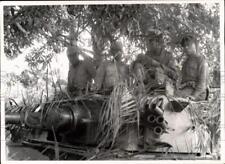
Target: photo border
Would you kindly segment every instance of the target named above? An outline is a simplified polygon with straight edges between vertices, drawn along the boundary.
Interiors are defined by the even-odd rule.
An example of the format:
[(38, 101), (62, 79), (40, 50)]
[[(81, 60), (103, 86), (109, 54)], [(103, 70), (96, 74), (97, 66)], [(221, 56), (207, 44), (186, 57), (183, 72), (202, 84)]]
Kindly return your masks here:
[[(221, 160), (179, 160), (175, 161), (171, 160), (126, 160), (120, 161), (116, 160), (92, 161), (80, 161), (76, 160), (76, 162), (81, 163), (85, 162), (86, 163), (91, 163), (95, 162), (100, 163), (107, 162), (108, 164), (115, 163), (124, 163), (128, 162), (135, 163), (164, 163), (168, 164), (173, 163), (211, 163), (209, 164), (225, 163), (225, 115), (224, 111), (225, 101), (225, 88), (224, 86), (225, 82), (224, 53), (224, 0), (173, 0), (165, 1), (161, 0), (137, 1), (133, 0), (129, 1), (123, 1), (117, 0), (112, 1), (8, 1), (0, 2), (0, 25), (1, 25), (0, 29), (1, 43), (2, 43), (0, 48), (1, 52), (1, 56), (4, 55), (4, 35), (3, 16), (4, 18), (3, 11), (3, 7), (13, 5), (27, 5), (25, 6), (34, 5), (36, 6), (41, 5), (83, 5), (87, 4), (91, 5), (112, 4), (159, 4), (182, 3), (220, 3), (220, 67), (221, 85), (220, 83), (221, 91), (221, 105), (220, 103), (221, 109), (220, 108), (221, 114)], [(1, 160), (2, 164), (7, 163), (11, 164), (16, 163), (39, 163), (40, 161), (8, 161), (6, 160), (5, 139), (5, 123), (4, 96), (1, 92)], [(74, 161), (41, 161), (41, 162), (47, 163), (52, 162), (56, 164), (63, 162), (70, 163), (74, 163)], [(1, 88), (4, 87), (1, 80)], [(1, 62), (5, 62), (2, 59)], [(1, 67), (2, 69), (2, 64)]]

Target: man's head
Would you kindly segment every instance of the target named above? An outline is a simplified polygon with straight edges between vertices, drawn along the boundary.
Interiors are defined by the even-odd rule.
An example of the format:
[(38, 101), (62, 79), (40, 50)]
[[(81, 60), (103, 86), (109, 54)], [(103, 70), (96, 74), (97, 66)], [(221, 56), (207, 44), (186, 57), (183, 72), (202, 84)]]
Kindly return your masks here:
[(70, 63), (74, 66), (76, 66), (79, 62), (79, 53), (77, 47), (73, 46), (69, 46), (67, 49), (67, 56)]
[(164, 41), (163, 40), (163, 34), (159, 32), (150, 32), (148, 33), (147, 42), (147, 47), (148, 51), (152, 52), (153, 53), (159, 54), (163, 46)]
[(121, 42), (117, 41), (116, 41), (112, 43), (110, 48), (110, 52), (113, 56), (116, 61), (120, 61), (122, 56), (123, 51), (123, 47)]
[(198, 42), (196, 38), (192, 35), (187, 35), (183, 37), (181, 41), (181, 46), (183, 47), (184, 53), (185, 53), (190, 56), (194, 56), (198, 54)]

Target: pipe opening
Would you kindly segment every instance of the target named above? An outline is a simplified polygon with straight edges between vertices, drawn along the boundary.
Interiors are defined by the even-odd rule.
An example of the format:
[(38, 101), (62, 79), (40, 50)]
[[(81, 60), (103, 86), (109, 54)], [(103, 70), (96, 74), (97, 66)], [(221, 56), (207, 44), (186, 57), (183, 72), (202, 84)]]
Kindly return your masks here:
[(164, 118), (162, 117), (158, 117), (157, 119), (157, 123), (162, 124), (164, 122)]
[(155, 126), (154, 131), (156, 134), (161, 134), (162, 132), (162, 128), (158, 127), (156, 127)]
[(154, 115), (150, 115), (147, 117), (147, 121), (150, 123), (156, 122), (155, 121), (155, 116)]

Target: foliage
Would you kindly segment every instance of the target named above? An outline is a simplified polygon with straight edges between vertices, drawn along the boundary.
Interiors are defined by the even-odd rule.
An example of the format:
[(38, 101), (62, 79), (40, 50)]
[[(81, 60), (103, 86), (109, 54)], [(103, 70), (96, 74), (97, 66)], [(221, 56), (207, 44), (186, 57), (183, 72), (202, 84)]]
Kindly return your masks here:
[[(206, 145), (209, 145), (208, 141), (209, 142), (210, 142), (211, 148), (212, 153), (216, 156), (214, 157), (217, 158), (220, 156), (220, 152), (218, 146), (219, 146), (220, 136), (220, 125), (221, 121), (220, 108), (220, 101), (219, 96), (220, 98), (220, 93), (218, 89), (213, 89), (215, 90), (212, 90), (210, 95), (209, 102), (205, 103), (201, 103), (201, 102), (195, 104), (191, 104), (189, 108), (189, 110), (192, 114), (193, 117), (193, 121), (198, 124), (198, 129), (195, 130), (197, 131), (199, 136), (201, 136), (199, 142), (198, 140), (201, 150), (206, 152)], [(210, 135), (210, 140), (209, 139), (204, 133), (206, 131), (208, 131)]]
[(109, 99), (103, 107), (101, 108), (100, 113), (101, 116), (99, 121), (99, 125), (98, 129), (99, 133), (98, 135), (100, 143), (99, 143), (98, 147), (103, 147), (109, 145), (110, 145), (112, 149), (114, 145), (116, 140), (121, 136), (124, 130), (124, 125), (128, 126), (133, 124), (137, 124), (137, 128), (139, 124), (139, 109), (137, 106), (135, 97), (131, 95), (133, 88), (133, 86), (128, 86), (126, 83), (122, 82), (116, 85), (113, 90), (109, 97)]
[[(4, 47), (5, 53), (8, 57), (13, 58), (23, 52), (23, 49), (34, 45), (35, 41), (43, 43), (41, 47), (33, 50), (27, 60), (31, 65), (35, 66), (39, 63), (43, 63), (43, 60), (49, 60), (53, 55), (62, 51), (69, 43), (71, 37), (76, 38), (79, 40), (82, 32), (87, 31), (92, 35), (92, 43), (93, 53), (98, 64), (107, 46), (107, 43), (120, 37), (126, 37), (129, 45), (133, 43), (140, 49), (145, 50), (146, 32), (150, 29), (155, 29), (160, 30), (165, 34), (166, 48), (173, 51), (179, 62), (181, 55), (181, 50), (179, 44), (181, 36), (185, 33), (194, 33), (198, 38), (200, 42), (200, 50), (208, 59), (211, 70), (218, 67), (219, 59), (219, 5), (215, 3), (212, 7), (206, 4), (193, 4), (161, 4), (113, 5), (70, 5), (66, 6), (62, 5), (54, 6), (5, 6), (4, 9)], [(39, 60), (44, 53), (45, 55), (47, 50), (53, 53), (47, 55), (48, 57)], [(69, 35), (72, 31), (73, 35)], [(31, 60), (35, 57), (35, 61)]]

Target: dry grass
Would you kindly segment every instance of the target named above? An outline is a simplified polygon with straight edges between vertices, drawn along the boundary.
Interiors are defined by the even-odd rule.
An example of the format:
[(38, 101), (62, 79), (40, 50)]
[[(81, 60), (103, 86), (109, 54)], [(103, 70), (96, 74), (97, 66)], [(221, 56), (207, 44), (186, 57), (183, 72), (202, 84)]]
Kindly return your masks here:
[(117, 137), (119, 136), (122, 129), (121, 129), (123, 125), (134, 123), (139, 123), (139, 111), (138, 111), (136, 99), (131, 94), (132, 90), (129, 90), (128, 85), (125, 83), (118, 83), (114, 88), (109, 98), (109, 100), (101, 110), (100, 113), (101, 116), (99, 122), (99, 131), (100, 141), (101, 141), (98, 146), (99, 147), (109, 146), (109, 143), (112, 149)]
[[(192, 117), (193, 124), (195, 125), (196, 129), (195, 129), (199, 138), (198, 143), (199, 150), (204, 154), (208, 151), (209, 151), (209, 147), (212, 153), (216, 153), (217, 158), (218, 157), (220, 156), (218, 148), (220, 135), (220, 95), (218, 91), (213, 93), (212, 98), (208, 101), (210, 102), (202, 103), (194, 103), (189, 105), (188, 110), (190, 113)], [(210, 147), (208, 146), (211, 145)]]

